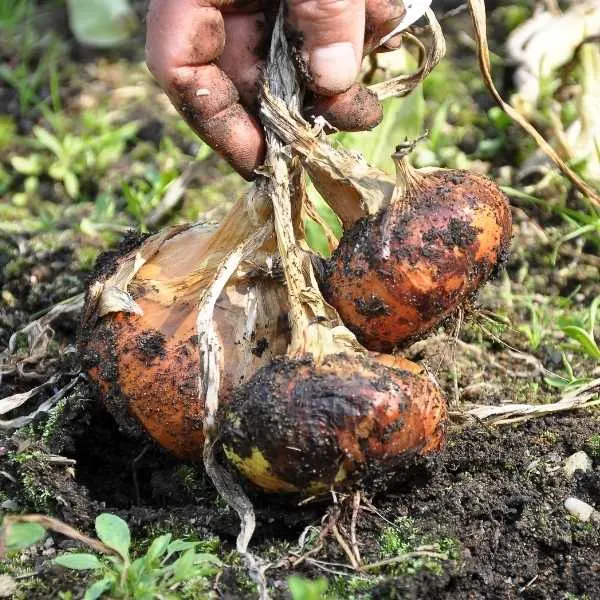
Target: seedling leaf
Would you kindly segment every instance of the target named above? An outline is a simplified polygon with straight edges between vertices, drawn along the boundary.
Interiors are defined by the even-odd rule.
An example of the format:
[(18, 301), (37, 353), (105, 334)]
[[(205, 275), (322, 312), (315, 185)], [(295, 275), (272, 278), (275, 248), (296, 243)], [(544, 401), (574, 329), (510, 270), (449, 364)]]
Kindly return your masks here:
[(163, 564), (175, 553), (185, 551), (191, 548), (195, 548), (198, 544), (198, 542), (194, 542), (177, 539), (172, 542), (168, 545), (167, 554), (163, 560)]
[(107, 513), (103, 513), (96, 518), (95, 525), (98, 536), (102, 542), (119, 553), (124, 560), (128, 560), (129, 548), (131, 539), (129, 529), (127, 523), (118, 516)]
[(174, 570), (173, 577), (173, 582), (181, 582), (191, 577), (194, 573), (194, 569), (195, 553), (193, 549), (188, 549), (173, 565)]
[(600, 349), (595, 341), (594, 337), (590, 333), (579, 327), (575, 326), (567, 326), (563, 328), (563, 332), (571, 339), (577, 342), (589, 356), (600, 361)]
[(107, 591), (112, 587), (113, 583), (112, 579), (107, 577), (96, 582), (87, 589), (83, 597), (83, 600), (97, 600)]
[(36, 523), (13, 523), (6, 528), (5, 539), (5, 543), (8, 550), (15, 550), (25, 548), (38, 542), (45, 537), (46, 531), (42, 526)]
[(324, 595), (329, 585), (325, 579), (310, 580), (295, 576), (291, 576), (288, 580), (288, 585), (291, 596), (293, 600), (320, 600)]
[(53, 561), (57, 564), (66, 568), (74, 570), (93, 570), (101, 568), (102, 564), (95, 555), (87, 553), (74, 553), (70, 554), (64, 554), (58, 557)]
[(156, 538), (152, 543), (147, 552), (145, 558), (146, 562), (150, 563), (158, 559), (167, 551), (172, 535), (170, 534), (166, 534)]

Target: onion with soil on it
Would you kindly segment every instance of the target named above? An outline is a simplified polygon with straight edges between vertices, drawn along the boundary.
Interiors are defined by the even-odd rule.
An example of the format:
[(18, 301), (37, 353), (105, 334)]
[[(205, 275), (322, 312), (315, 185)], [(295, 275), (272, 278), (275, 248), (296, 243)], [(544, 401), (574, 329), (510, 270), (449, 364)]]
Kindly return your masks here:
[[(132, 414), (159, 443), (182, 457), (202, 460), (219, 493), (246, 515), (243, 498), (214, 459), (214, 441), (222, 440), (226, 455), (234, 467), (265, 491), (293, 491), (304, 495), (357, 484), (377, 484), (413, 455), (440, 450), (443, 443), (446, 405), (432, 381), (415, 366), (399, 358), (371, 355), (357, 341), (333, 308), (324, 302), (306, 250), (301, 216), (308, 213), (300, 162), (290, 156), (265, 122), (269, 157), (254, 188), (234, 207), (216, 233), (205, 238), (190, 230), (159, 234), (118, 262), (115, 276), (94, 283), (88, 296), (81, 346), (90, 358), (87, 365), (114, 414)], [(283, 17), (280, 10), (266, 81), (296, 115), (300, 115), (300, 93), (281, 27)], [(274, 231), (286, 285), (249, 272), (248, 263), (269, 264), (263, 254), (276, 251), (270, 237)], [(267, 344), (256, 358), (249, 340), (258, 326)], [(252, 417), (269, 414), (262, 429), (254, 427)], [(279, 327), (281, 314), (289, 316), (290, 332)], [(296, 446), (288, 437), (297, 424)], [(266, 394), (260, 392), (263, 381), (271, 382)], [(282, 69), (281, 56), (287, 60), (287, 73)], [(247, 457), (259, 458), (248, 466)]]
[[(407, 160), (414, 143), (408, 142), (399, 146), (395, 154), (396, 180), (392, 180), (386, 173), (370, 165), (357, 153), (331, 146), (286, 109), (277, 99), (267, 96), (265, 110), (274, 129), (299, 155), (316, 188), (341, 220), (345, 231), (331, 258), (318, 268), (319, 282), (326, 299), (338, 312), (345, 324), (367, 349), (387, 352), (400, 345), (425, 334), (463, 306), (507, 258), (511, 235), (511, 215), (507, 197), (490, 179), (472, 172), (442, 169), (414, 169)], [(320, 222), (327, 232), (327, 223)]]
[(476, 173), (443, 169), (418, 171), (409, 164), (405, 147), (399, 147), (395, 157), (397, 169), (397, 182), (388, 205), (372, 216), (364, 217), (348, 228), (324, 270), (322, 286), (326, 299), (335, 307), (346, 324), (366, 347), (373, 350), (388, 351), (412, 338), (425, 334), (454, 312), (478, 290), (507, 257), (511, 234), (511, 213), (506, 197), (492, 181)]
[[(202, 399), (198, 397), (199, 357), (196, 322), (200, 294), (210, 272), (202, 276), (197, 270), (206, 260), (217, 234), (214, 227), (199, 224), (172, 230), (147, 239), (137, 248), (114, 260), (109, 272), (92, 282), (86, 302), (86, 313), (98, 313), (98, 308), (93, 304), (117, 295), (117, 310), (85, 319), (79, 335), (79, 345), (85, 366), (92, 380), (97, 383), (102, 401), (124, 430), (134, 431), (141, 424), (155, 441), (181, 458), (201, 461), (204, 439), (203, 425), (205, 409)], [(214, 318), (220, 343), (225, 349), (221, 366), (221, 402), (227, 402), (232, 391), (272, 357), (285, 352), (289, 339), (285, 291), (280, 282), (259, 269), (249, 268), (223, 291), (215, 307)], [(129, 307), (124, 292), (115, 292), (115, 277), (147, 252), (148, 257), (126, 285), (132, 301)], [(103, 300), (92, 291), (99, 287), (105, 295)]]
[(351, 485), (369, 488), (382, 485), (390, 474), (416, 455), (439, 450), (443, 442), (446, 407), (438, 389), (427, 377), (410, 371), (385, 366), (369, 356), (337, 354), (324, 356), (319, 362), (306, 355), (299, 358), (281, 357), (259, 370), (249, 383), (241, 388), (230, 403), (222, 409), (219, 423), (220, 437), (226, 457), (250, 481), (267, 492), (318, 495), (335, 488), (347, 489)]
[[(445, 437), (446, 403), (433, 382), (411, 362), (367, 353), (321, 295), (311, 261), (300, 248), (303, 232), (295, 229), (292, 215), (301, 213), (308, 200), (304, 189), (290, 189), (288, 177), (299, 169), (298, 161), (290, 161), (281, 140), (272, 133), (267, 114), (266, 121), (268, 148), (265, 172), (272, 175), (262, 183), (272, 203), (278, 248), (287, 285), (291, 339), (286, 355), (259, 369), (249, 382), (238, 389), (231, 402), (219, 408), (216, 421), (219, 439), (228, 462), (247, 479), (264, 491), (306, 496), (325, 493), (332, 489), (380, 485), (393, 472), (415, 455), (441, 450)], [(294, 110), (300, 92), (291, 92), (298, 84), (292, 72), (286, 86), (281, 86), (287, 106)], [(280, 35), (281, 56), (287, 56), (285, 39)], [(267, 106), (272, 98), (267, 88), (264, 93)]]

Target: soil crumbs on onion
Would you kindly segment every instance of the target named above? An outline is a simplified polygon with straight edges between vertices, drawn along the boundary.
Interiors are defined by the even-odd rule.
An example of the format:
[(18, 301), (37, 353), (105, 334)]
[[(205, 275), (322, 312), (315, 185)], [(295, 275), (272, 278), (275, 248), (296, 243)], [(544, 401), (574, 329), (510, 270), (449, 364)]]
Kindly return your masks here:
[[(201, 144), (165, 106), (164, 96), (144, 71), (142, 32), (120, 51), (92, 51), (77, 44), (69, 33), (63, 4), (40, 3), (40, 9), (25, 14), (36, 31), (29, 61), (22, 61), (23, 35), (7, 28), (0, 37), (0, 56), (9, 68), (35, 62), (43, 76), (22, 75), (28, 85), (38, 85), (33, 103), (9, 83), (0, 87), (0, 225), (0, 352), (7, 347), (11, 335), (60, 302), (82, 292), (99, 251), (116, 247), (126, 230), (140, 228), (169, 184), (202, 149)], [(582, 523), (565, 511), (563, 502), (571, 496), (600, 508), (600, 421), (597, 411), (581, 411), (498, 428), (476, 425), (462, 431), (450, 430), (448, 448), (437, 458), (419, 458), (371, 501), (379, 514), (361, 509), (357, 522), (358, 546), (365, 564), (386, 560), (428, 547), (436, 556), (418, 556), (362, 574), (326, 563), (347, 564), (347, 558), (334, 538), (327, 538), (321, 551), (295, 568), (287, 567), (266, 571), (274, 598), (290, 598), (287, 583), (290, 575), (327, 580), (327, 598), (545, 599), (594, 600), (600, 589), (600, 524)], [(234, 550), (238, 517), (218, 498), (201, 467), (175, 460), (141, 433), (120, 431), (114, 419), (96, 402), (94, 392), (83, 379), (51, 411), (16, 431), (0, 429), (0, 514), (37, 512), (55, 516), (91, 535), (96, 515), (110, 511), (126, 519), (132, 529), (134, 554), (146, 550), (151, 540), (162, 533), (209, 542), (225, 564), (215, 589), (224, 598), (256, 598), (256, 591)], [(556, 188), (534, 191), (534, 197), (557, 199), (553, 211), (513, 198), (514, 235), (512, 256), (493, 284), (486, 286), (479, 298), (480, 308), (468, 317), (453, 348), (454, 322), (412, 349), (411, 359), (424, 361), (437, 375), (448, 399), (484, 404), (556, 402), (568, 378), (598, 377), (598, 363), (564, 335), (560, 322), (584, 320), (594, 299), (600, 295), (597, 236), (580, 237), (559, 246), (554, 264), (555, 241), (572, 232), (567, 222), (588, 211), (555, 180)], [(441, 165), (459, 169), (466, 158), (499, 180), (506, 169), (518, 170), (514, 156), (531, 155), (529, 143), (517, 128), (500, 129), (485, 116), (493, 102), (482, 92), (471, 49), (464, 51), (459, 40), (469, 17), (459, 14), (444, 21), (451, 57), (426, 81), (428, 127), (432, 127), (434, 111), (450, 99), (442, 151), (425, 146)], [(54, 321), (44, 359), (2, 375), (0, 397), (27, 391), (56, 375), (56, 382), (2, 419), (25, 416), (79, 373), (81, 358), (73, 351), (79, 315), (66, 312)], [(79, 599), (91, 581), (89, 573), (76, 573), (51, 564), (56, 555), (78, 546), (54, 533), (50, 539), (0, 561), (0, 573), (18, 577), (15, 600), (58, 599), (64, 591)], [(318, 529), (309, 529), (303, 551), (297, 541), (307, 526), (319, 528), (328, 503), (291, 507), (276, 498), (252, 495), (259, 522), (252, 548), (263, 559), (275, 562), (292, 551), (299, 555), (315, 547)], [(196, 220), (198, 213), (217, 221), (243, 188), (237, 177), (214, 154), (202, 161), (202, 169), (167, 224)], [(89, 152), (94, 141), (117, 129), (118, 147), (111, 147), (92, 165), (84, 160), (72, 167), (80, 185), (76, 202), (47, 171), (54, 159), (50, 150), (32, 146), (34, 125), (62, 139), (61, 127)], [(503, 57), (508, 19), (528, 11), (521, 2), (488, 2), (492, 49)], [(567, 477), (562, 468), (567, 457), (583, 450), (593, 459), (592, 469)], [(14, 170), (10, 157), (20, 156), (42, 169), (41, 175), (25, 175)], [(142, 351), (160, 355), (160, 340), (150, 333), (140, 343)], [(97, 264), (95, 275), (110, 274), (114, 262), (109, 254)], [(39, 100), (60, 114), (62, 124), (48, 122)], [(27, 357), (27, 335), (17, 336), (16, 357)], [(483, 318), (492, 311), (510, 320), (511, 327)], [(145, 234), (128, 235), (122, 248), (134, 248)], [(343, 508), (339, 526), (349, 532), (349, 509)], [(443, 11), (461, 3), (439, 0), (433, 7)], [(132, 133), (118, 128), (136, 121), (140, 127)], [(365, 297), (365, 311), (383, 308)], [(133, 1), (141, 18), (148, 3)], [(44, 44), (52, 38), (62, 43), (51, 51)], [(510, 84), (511, 72), (505, 71), (504, 84)], [(559, 207), (570, 206), (567, 219)], [(59, 76), (59, 86), (47, 84)]]

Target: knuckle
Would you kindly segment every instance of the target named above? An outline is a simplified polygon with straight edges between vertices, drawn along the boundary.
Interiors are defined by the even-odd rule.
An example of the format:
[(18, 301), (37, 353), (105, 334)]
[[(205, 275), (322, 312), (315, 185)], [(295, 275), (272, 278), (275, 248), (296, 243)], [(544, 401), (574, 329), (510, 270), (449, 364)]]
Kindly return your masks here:
[(159, 53), (155, 52), (151, 47), (146, 46), (145, 53), (145, 62), (148, 69), (152, 75), (158, 82), (162, 86), (164, 86), (168, 77), (168, 69), (165, 68), (164, 61)]

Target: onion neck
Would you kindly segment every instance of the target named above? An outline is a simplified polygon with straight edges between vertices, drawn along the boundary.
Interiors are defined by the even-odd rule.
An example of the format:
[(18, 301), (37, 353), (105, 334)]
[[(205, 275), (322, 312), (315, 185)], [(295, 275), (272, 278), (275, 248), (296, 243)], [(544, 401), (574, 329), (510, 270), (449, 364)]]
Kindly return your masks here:
[(408, 156), (414, 147), (415, 142), (407, 142), (398, 146), (395, 152), (392, 156), (396, 170), (396, 184), (391, 198), (389, 203), (402, 210), (407, 208), (411, 201), (416, 197), (418, 192), (424, 187), (424, 177), (409, 163)]
[(391, 246), (394, 230), (401, 214), (409, 209), (412, 202), (417, 196), (418, 191), (424, 187), (424, 177), (408, 162), (408, 155), (416, 145), (416, 141), (407, 141), (397, 146), (395, 152), (392, 156), (396, 170), (396, 183), (391, 196), (388, 207), (385, 211), (380, 227), (381, 241), (381, 255), (384, 260), (388, 260), (391, 255)]

